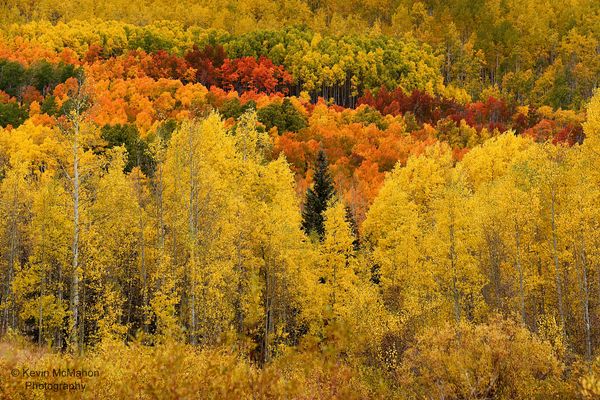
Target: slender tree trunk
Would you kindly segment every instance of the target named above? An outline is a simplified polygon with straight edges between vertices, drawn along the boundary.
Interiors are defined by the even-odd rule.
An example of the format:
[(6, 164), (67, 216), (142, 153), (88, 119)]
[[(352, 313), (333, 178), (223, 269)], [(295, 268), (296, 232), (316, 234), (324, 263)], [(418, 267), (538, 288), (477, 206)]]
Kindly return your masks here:
[[(334, 263), (333, 270), (333, 282), (332, 301), (332, 310), (333, 312), (336, 303), (336, 299), (337, 281), (337, 267), (336, 263)], [(334, 319), (335, 317), (335, 312), (334, 314)]]
[(159, 177), (157, 198), (159, 215), (159, 225), (158, 229), (159, 233), (159, 247), (161, 251), (161, 255), (164, 255), (165, 241), (165, 235), (164, 212), (163, 195), (164, 187), (162, 166), (160, 166), (159, 171)]
[[(59, 263), (58, 266), (57, 276), (58, 294), (58, 303), (62, 305), (63, 297), (63, 293), (62, 270), (62, 264)], [(60, 350), (63, 346), (63, 337), (62, 328), (60, 327), (56, 329), (55, 336), (56, 348)]]
[(138, 220), (140, 233), (139, 235), (140, 249), (140, 267), (142, 282), (141, 292), (142, 296), (142, 324), (144, 333), (148, 333), (148, 328), (146, 315), (148, 302), (147, 278), (146, 263), (146, 254), (145, 243), (143, 205), (140, 178), (136, 179), (136, 188), (139, 205), (139, 216)]
[(188, 134), (189, 154), (189, 166), (190, 170), (189, 177), (190, 181), (189, 210), (188, 209), (189, 224), (190, 246), (191, 246), (189, 267), (190, 291), (190, 341), (192, 344), (196, 344), (196, 336), (197, 326), (195, 282), (196, 258), (196, 215), (197, 217), (196, 208), (196, 173), (194, 159), (194, 153), (193, 140), (192, 136), (193, 132), (190, 126)]
[(19, 197), (18, 184), (18, 179), (13, 186), (12, 201), (12, 207), (9, 228), (9, 248), (8, 271), (6, 285), (6, 306), (5, 311), (6, 321), (5, 326), (14, 329), (16, 328), (16, 308), (15, 295), (12, 286), (15, 274), (15, 266), (17, 257), (18, 245), (18, 218), (19, 208), (18, 201)]
[(82, 268), (81, 279), (80, 278), (81, 286), (81, 295), (80, 316), (79, 321), (80, 319), (79, 327), (80, 333), (78, 337), (79, 339), (79, 353), (82, 354), (84, 349), (85, 342), (86, 322), (86, 302), (87, 288), (85, 284), (86, 274), (85, 267), (85, 263), (81, 263)]
[(44, 206), (43, 210), (44, 214), (44, 222), (42, 225), (42, 245), (40, 265), (41, 265), (43, 271), (41, 279), (39, 302), (38, 344), (40, 346), (42, 345), (43, 327), (43, 299), (45, 291), (45, 282), (46, 278), (45, 263), (45, 253), (46, 223), (45, 216), (47, 215), (46, 206), (46, 202), (44, 198)]
[(14, 305), (12, 288), (12, 284), (14, 273), (14, 268), (11, 255), (13, 250), (12, 241), (12, 231), (11, 234), (11, 243), (10, 248), (8, 269), (5, 281), (4, 309), (3, 328), (3, 333), (6, 333), (11, 325), (11, 315), (12, 309)]
[(543, 277), (542, 262), (541, 257), (538, 253), (537, 266), (537, 271), (538, 279), (539, 279), (541, 283), (540, 283), (538, 303), (538, 315), (542, 315), (545, 314), (545, 296), (546, 294), (545, 287), (542, 281)]
[(264, 278), (265, 282), (264, 297), (264, 308), (265, 312), (264, 321), (264, 332), (262, 340), (262, 358), (261, 360), (263, 366), (270, 360), (270, 344), (269, 339), (272, 323), (272, 293), (273, 289), (271, 283), (271, 279), (269, 267), (269, 260), (267, 259), (264, 247), (261, 247), (262, 259), (264, 262)]
[(267, 266), (265, 266), (265, 323), (263, 341), (263, 365), (269, 361), (270, 357), (269, 339), (271, 322), (271, 297), (270, 290), (271, 292), (269, 271)]
[(558, 255), (557, 233), (555, 219), (555, 207), (556, 197), (555, 188), (552, 186), (551, 193), (551, 217), (552, 239), (553, 256), (555, 269), (556, 290), (558, 305), (558, 310), (560, 318), (562, 335), (566, 340), (566, 325), (563, 302), (563, 298), (561, 276), (561, 270)]
[(81, 277), (80, 278), (79, 255), (79, 233), (80, 228), (79, 223), (80, 183), (78, 150), (79, 128), (79, 120), (76, 120), (74, 127), (73, 150), (74, 173), (73, 178), (73, 205), (74, 209), (73, 214), (73, 220), (74, 230), (72, 246), (72, 297), (71, 304), (72, 318), (70, 330), (71, 338), (71, 343), (78, 346), (79, 340), (79, 317), (80, 297), (79, 288)]
[(515, 261), (516, 265), (519, 275), (519, 285), (520, 307), (521, 315), (523, 324), (526, 324), (525, 299), (524, 292), (524, 284), (523, 269), (521, 263), (521, 258), (520, 253), (521, 249), (520, 240), (520, 229), (517, 221), (515, 219), (515, 244), (516, 248), (515, 255)]
[[(39, 309), (38, 328), (38, 346), (42, 346), (42, 338), (44, 323), (44, 294), (46, 287), (46, 271), (43, 269), (40, 287)], [(44, 268), (44, 247), (42, 244), (42, 258), (41, 262), (42, 268)], [(42, 233), (44, 230), (42, 228)]]
[(586, 346), (586, 357), (590, 362), (592, 358), (591, 327), (590, 316), (588, 274), (587, 257), (585, 247), (585, 240), (583, 230), (581, 233), (581, 238), (580, 256), (582, 272), (582, 278), (584, 318), (584, 322)]
[(449, 256), (451, 265), (452, 275), (452, 286), (454, 306), (455, 322), (459, 323), (461, 318), (460, 297), (457, 285), (458, 278), (457, 273), (456, 251), (455, 246), (455, 237), (454, 216), (451, 210), (450, 217), (449, 233), (450, 243)]
[(487, 243), (490, 266), (490, 278), (493, 288), (493, 293), (492, 304), (497, 310), (502, 308), (501, 284), (500, 265), (501, 261), (500, 259), (499, 240), (498, 235), (493, 226), (486, 228), (486, 234), (485, 234)]
[[(240, 233), (237, 239), (236, 246), (236, 255), (237, 259), (236, 264), (236, 270), (238, 279), (237, 286), (237, 290), (235, 302), (235, 315), (237, 331), (239, 334), (243, 334), (244, 324), (244, 313), (242, 305), (242, 299), (244, 290), (245, 276), (243, 264), (242, 251), (242, 233)], [(237, 213), (238, 221), (240, 218), (239, 209)]]
[(42, 346), (43, 326), (43, 298), (45, 290), (44, 291), (45, 280), (46, 278), (44, 273), (41, 279), (41, 284), (39, 301), (39, 305), (38, 338), (38, 346)]
[[(178, 243), (178, 229), (172, 229), (171, 233), (172, 237), (171, 248), (172, 257), (171, 266), (171, 271), (173, 276), (177, 276), (177, 269), (179, 264)], [(180, 190), (181, 189), (180, 185), (182, 178), (180, 169), (182, 164), (181, 159), (179, 152), (175, 156), (177, 161), (176, 176), (174, 184), (174, 193), (177, 199), (178, 198), (183, 195)], [(187, 300), (186, 294), (184, 291), (180, 296), (180, 304), (182, 308)], [(185, 326), (186, 323), (184, 314), (180, 312), (179, 316), (182, 325)], [(186, 276), (183, 277), (183, 282), (185, 282)], [(163, 225), (163, 228), (166, 228), (166, 225)]]

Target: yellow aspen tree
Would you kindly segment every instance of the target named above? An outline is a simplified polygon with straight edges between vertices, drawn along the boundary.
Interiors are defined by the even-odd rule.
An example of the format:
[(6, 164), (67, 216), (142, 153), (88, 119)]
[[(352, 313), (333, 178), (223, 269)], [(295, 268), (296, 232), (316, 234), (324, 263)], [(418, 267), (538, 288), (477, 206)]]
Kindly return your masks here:
[(600, 145), (600, 90), (597, 89), (590, 101), (587, 108), (587, 117), (583, 125), (584, 132), (586, 136), (584, 143), (584, 147), (598, 156)]
[(153, 274), (157, 259), (157, 252), (153, 245), (156, 241), (154, 236), (158, 232), (154, 229), (155, 223), (150, 209), (151, 207), (153, 198), (149, 190), (149, 180), (142, 172), (140, 168), (136, 167), (131, 172), (128, 177), (135, 193), (135, 210), (137, 222), (137, 232), (138, 236), (137, 240), (138, 268), (136, 272), (139, 276), (139, 285), (140, 297), (138, 307), (138, 312), (133, 314), (137, 319), (136, 323), (141, 325), (143, 333), (147, 335), (150, 321), (150, 297), (151, 295), (150, 278)]
[[(426, 272), (419, 269), (420, 243), (422, 233), (418, 225), (419, 216), (416, 205), (408, 199), (407, 193), (399, 186), (397, 176), (401, 169), (397, 169), (387, 177), (385, 184), (376, 200), (369, 210), (367, 218), (363, 224), (363, 233), (364, 239), (370, 249), (372, 261), (377, 267), (378, 280), (384, 291), (384, 298), (391, 312), (415, 312), (426, 309), (426, 305), (420, 302), (420, 289), (427, 291), (427, 282), (432, 283), (425, 277)], [(405, 293), (401, 296), (397, 296), (401, 292)], [(403, 298), (402, 304), (398, 301)]]
[(21, 317), (23, 321), (34, 319), (37, 330), (37, 340), (39, 345), (50, 344), (60, 349), (64, 339), (62, 333), (67, 316), (68, 304), (65, 294), (66, 283), (65, 276), (66, 267), (69, 263), (69, 250), (70, 224), (67, 212), (69, 207), (69, 201), (68, 194), (58, 180), (54, 171), (48, 171), (40, 176), (37, 189), (33, 194), (33, 198), (31, 210), (32, 214), (29, 237), (31, 252), (26, 266), (17, 277), (15, 284), (21, 298)]
[(115, 147), (106, 152), (108, 171), (97, 180), (94, 196), (95, 200), (89, 210), (90, 229), (85, 232), (85, 238), (88, 246), (86, 261), (88, 265), (86, 269), (87, 291), (96, 299), (90, 306), (94, 313), (89, 313), (88, 320), (97, 328), (95, 340), (124, 340), (127, 332), (134, 326), (140, 327), (139, 321), (134, 321), (134, 314), (139, 316), (141, 295), (138, 269), (139, 251), (139, 236), (137, 218), (138, 214), (135, 191), (132, 183), (123, 172), (125, 161), (125, 151), (123, 147)]
[(466, 183), (470, 188), (476, 191), (482, 185), (488, 185), (508, 174), (514, 164), (525, 161), (531, 157), (529, 150), (534, 144), (531, 140), (522, 136), (516, 136), (514, 133), (509, 131), (484, 142), (483, 144), (474, 148), (466, 154), (461, 163), (465, 173)]
[(72, 346), (81, 349), (82, 345), (79, 333), (80, 327), (80, 293), (79, 288), (82, 277), (81, 268), (79, 262), (80, 208), (80, 168), (79, 164), (80, 140), (80, 133), (82, 122), (82, 113), (85, 106), (82, 99), (76, 99), (74, 107), (69, 116), (71, 124), (72, 142), (72, 156), (73, 174), (70, 178), (72, 183), (73, 213), (73, 220), (72, 265), (71, 306), (70, 342)]
[(263, 310), (261, 300), (261, 295), (263, 288), (260, 271), (262, 262), (260, 257), (255, 250), (257, 236), (262, 225), (261, 214), (256, 212), (261, 206), (261, 201), (257, 194), (262, 184), (261, 177), (267, 167), (265, 156), (271, 146), (268, 134), (257, 130), (257, 119), (255, 111), (249, 111), (242, 115), (230, 133), (235, 137), (235, 145), (239, 161), (234, 172), (235, 197), (232, 204), (236, 227), (234, 235), (234, 268), (236, 285), (234, 306), (235, 312), (235, 324), (239, 339), (245, 343), (246, 350), (250, 350), (254, 346), (245, 339), (256, 335), (261, 331)]
[(169, 295), (178, 295), (177, 304), (180, 308), (179, 323), (187, 327), (187, 323), (183, 320), (184, 306), (183, 302), (188, 300), (184, 298), (183, 276), (186, 259), (184, 254), (186, 231), (186, 204), (181, 200), (185, 197), (183, 180), (185, 171), (184, 149), (174, 144), (175, 140), (180, 141), (180, 134), (177, 130), (171, 139), (165, 155), (165, 160), (162, 172), (163, 186), (162, 190), (163, 202), (161, 206), (165, 211), (164, 232), (169, 234), (165, 238), (170, 253), (171, 275), (175, 281), (174, 286), (181, 288), (176, 291), (169, 291)]
[(324, 214), (325, 237), (320, 247), (321, 274), (325, 287), (325, 303), (326, 309), (323, 316), (333, 321), (342, 318), (350, 312), (349, 307), (351, 298), (354, 294), (352, 288), (355, 283), (356, 277), (354, 272), (356, 260), (353, 243), (354, 238), (350, 227), (345, 219), (345, 208), (341, 201), (332, 200)]
[(567, 176), (569, 187), (565, 203), (565, 212), (558, 222), (564, 232), (565, 239), (570, 240), (571, 257), (569, 270), (573, 271), (573, 283), (577, 282), (578, 286), (570, 285), (569, 289), (575, 293), (572, 315), (577, 316), (578, 324), (581, 328), (576, 331), (582, 331), (579, 347), (585, 355), (587, 359), (591, 361), (593, 352), (592, 343), (593, 328), (592, 323), (593, 314), (591, 292), (593, 271), (597, 272), (596, 262), (598, 258), (598, 230), (600, 222), (600, 213), (597, 206), (600, 199), (600, 190), (587, 173), (590, 166), (582, 156), (583, 152), (576, 148), (570, 151), (570, 167)]
[[(363, 241), (368, 262), (371, 266), (371, 280), (379, 290), (381, 300), (388, 315), (385, 319), (390, 333), (399, 330), (398, 337), (403, 337), (437, 321), (437, 312), (443, 304), (444, 298), (438, 290), (434, 272), (429, 266), (428, 261), (422, 248), (424, 235), (424, 231), (420, 225), (424, 218), (424, 214), (420, 214), (418, 205), (410, 199), (405, 187), (401, 182), (405, 180), (406, 169), (397, 166), (386, 178), (384, 185), (368, 212), (367, 217), (363, 225)], [(397, 365), (399, 355), (396, 347), (382, 349), (384, 362), (389, 365)]]
[(59, 126), (62, 132), (60, 140), (62, 150), (57, 160), (71, 195), (72, 217), (73, 229), (71, 251), (72, 252), (70, 298), (69, 348), (73, 351), (81, 351), (85, 342), (85, 331), (82, 327), (83, 318), (82, 311), (82, 283), (85, 265), (81, 263), (82, 228), (86, 228), (84, 206), (88, 204), (89, 186), (90, 178), (97, 175), (98, 163), (98, 158), (94, 151), (103, 145), (97, 127), (87, 121), (88, 111), (92, 101), (90, 89), (82, 77), (69, 92), (70, 97), (65, 104), (65, 114), (61, 117)]
[(598, 269), (600, 239), (598, 232), (600, 225), (600, 217), (597, 205), (600, 200), (600, 190), (598, 184), (598, 139), (600, 115), (600, 95), (597, 94), (591, 101), (588, 107), (587, 120), (584, 124), (586, 138), (582, 146), (575, 146), (566, 153), (566, 170), (564, 177), (567, 187), (565, 191), (564, 212), (558, 219), (557, 224), (565, 239), (569, 253), (569, 270), (574, 275), (571, 279), (579, 285), (568, 285), (572, 292), (573, 310), (569, 312), (569, 316), (576, 316), (578, 329), (574, 329), (577, 334), (578, 343), (574, 343), (587, 359), (591, 360), (594, 351), (592, 339), (595, 334), (593, 316), (597, 309), (593, 307), (595, 302), (592, 296), (592, 289), (599, 284), (592, 281), (593, 277), (597, 275), (600, 283), (600, 275)]
[(397, 316), (406, 329), (411, 329), (436, 322), (439, 318), (439, 310), (445, 308), (446, 296), (440, 289), (439, 273), (433, 262), (430, 245), (427, 240), (433, 236), (432, 230), (436, 221), (434, 213), (434, 202), (445, 186), (450, 174), (452, 162), (449, 149), (440, 144), (428, 149), (424, 155), (410, 158), (405, 167), (398, 165), (386, 179), (385, 183), (369, 212), (363, 226), (365, 241), (370, 249), (372, 261), (376, 269), (376, 278), (379, 282), (385, 307), (393, 314)]
[(600, 162), (600, 91), (596, 90), (587, 108), (587, 118), (583, 125), (586, 138), (578, 155), (577, 166), (574, 170), (579, 188), (575, 191), (581, 196), (578, 214), (584, 219), (580, 225), (582, 231), (587, 230), (587, 235), (581, 232), (581, 239), (580, 251), (584, 297), (584, 312), (586, 331), (586, 355), (590, 356), (594, 351), (589, 336), (598, 332), (592, 332), (593, 328), (590, 323), (590, 315), (598, 312), (599, 307), (587, 310), (592, 302), (588, 286), (593, 288), (592, 275), (596, 276), (597, 299), (600, 298), (600, 219), (597, 206), (600, 199), (600, 170), (598, 166)]
[[(502, 312), (509, 312), (513, 307), (513, 298), (509, 295), (513, 289), (519, 294), (517, 308), (522, 320), (525, 320), (525, 262), (535, 263), (530, 259), (535, 243), (534, 236), (540, 210), (539, 201), (537, 171), (530, 161), (535, 154), (535, 145), (531, 140), (506, 132), (487, 141), (474, 149), (465, 156), (459, 165), (465, 174), (466, 184), (474, 193), (474, 209), (481, 211), (479, 220), (472, 219), (481, 232), (477, 255), (482, 273), (488, 277), (489, 282), (484, 288), (484, 296), (487, 302), (492, 308)], [(530, 280), (531, 285), (537, 284)]]
[(223, 333), (229, 330), (232, 311), (230, 292), (233, 280), (232, 249), (233, 220), (228, 216), (232, 215), (231, 198), (235, 192), (231, 187), (233, 168), (235, 164), (235, 151), (233, 138), (228, 136), (218, 115), (213, 114), (200, 121), (187, 121), (172, 135), (166, 155), (165, 166), (165, 204), (169, 212), (168, 220), (173, 262), (177, 267), (183, 296), (181, 300), (182, 322), (186, 328), (189, 342), (196, 343), (199, 339), (207, 343), (215, 342)]
[(27, 173), (27, 168), (26, 164), (17, 160), (12, 160), (13, 167), (8, 171), (0, 184), (0, 239), (2, 246), (0, 264), (2, 272), (2, 300), (0, 306), (2, 314), (0, 332), (4, 334), (9, 330), (17, 330), (19, 321), (19, 313), (17, 301), (14, 285), (15, 276), (20, 272), (23, 262), (24, 248), (27, 237), (26, 229), (30, 218), (31, 198), (28, 190)]
[[(530, 255), (534, 238), (536, 222), (540, 212), (540, 197), (538, 187), (537, 174), (529, 169), (526, 163), (520, 163), (513, 166), (506, 179), (499, 181), (497, 197), (500, 201), (499, 208), (500, 214), (504, 221), (503, 234), (507, 249), (511, 253), (512, 263), (518, 282), (518, 308), (523, 323), (528, 324), (527, 308), (528, 288), (532, 287), (532, 269), (534, 263)], [(513, 274), (507, 273), (507, 277)]]
[(480, 236), (477, 224), (473, 223), (478, 217), (479, 210), (474, 207), (474, 202), (465, 186), (460, 170), (454, 170), (445, 187), (441, 190), (432, 203), (432, 214), (434, 223), (424, 239), (424, 248), (430, 258), (430, 268), (434, 269), (440, 291), (445, 295), (452, 307), (452, 312), (455, 322), (460, 322), (463, 318), (470, 320), (481, 318), (485, 305), (481, 297), (482, 289), (486, 281), (477, 267), (474, 255)]
[(154, 337), (155, 341), (160, 342), (167, 340), (178, 340), (182, 336), (176, 309), (180, 297), (176, 270), (168, 248), (167, 237), (167, 221), (169, 213), (165, 208), (165, 161), (167, 144), (159, 131), (158, 140), (152, 143), (150, 149), (156, 161), (156, 169), (152, 180), (153, 198), (150, 204), (149, 211), (155, 223), (154, 229), (156, 258), (155, 265), (149, 276), (149, 283), (152, 287), (152, 294), (149, 300), (149, 314), (150, 321), (156, 325)]
[(282, 157), (265, 166), (260, 175), (260, 189), (256, 194), (260, 206), (255, 210), (261, 222), (257, 227), (255, 238), (256, 242), (255, 253), (260, 259), (260, 273), (262, 289), (261, 301), (263, 310), (261, 339), (259, 349), (260, 361), (266, 364), (287, 342), (298, 340), (298, 314), (301, 314), (303, 296), (298, 285), (303, 279), (305, 264), (302, 258), (304, 237), (300, 229), (301, 219), (299, 204), (295, 193), (293, 176), (288, 164)]
[(544, 144), (541, 149), (542, 157), (542, 185), (541, 192), (544, 206), (542, 210), (546, 227), (548, 234), (551, 258), (554, 271), (556, 302), (556, 308), (557, 312), (563, 339), (566, 343), (567, 338), (566, 315), (566, 310), (568, 307), (565, 303), (565, 295), (563, 261), (565, 244), (564, 239), (560, 234), (558, 222), (563, 212), (565, 189), (566, 149), (562, 147), (549, 144)]
[(384, 326), (387, 321), (386, 314), (375, 287), (367, 276), (361, 273), (362, 268), (354, 245), (355, 238), (349, 222), (346, 217), (346, 208), (340, 200), (331, 199), (329, 206), (324, 213), (324, 222), (325, 234), (323, 242), (319, 244), (319, 250), (320, 264), (319, 273), (322, 289), (320, 294), (324, 308), (320, 315), (321, 323), (326, 324), (324, 332), (326, 340), (324, 345), (333, 346), (334, 350), (358, 354), (369, 348), (376, 347), (381, 338)]

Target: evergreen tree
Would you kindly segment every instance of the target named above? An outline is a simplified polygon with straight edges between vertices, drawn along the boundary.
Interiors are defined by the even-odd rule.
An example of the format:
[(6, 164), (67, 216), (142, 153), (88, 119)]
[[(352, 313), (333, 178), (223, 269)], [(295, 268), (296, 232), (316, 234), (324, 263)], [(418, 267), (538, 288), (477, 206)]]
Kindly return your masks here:
[(303, 217), (302, 226), (303, 231), (308, 235), (317, 234), (321, 241), (324, 236), (324, 226), (323, 213), (326, 209), (329, 201), (332, 197), (334, 193), (333, 182), (328, 170), (328, 162), (324, 151), (320, 150), (317, 156), (316, 163), (316, 171), (314, 177), (314, 183), (313, 187), (307, 190), (306, 200), (302, 216)]

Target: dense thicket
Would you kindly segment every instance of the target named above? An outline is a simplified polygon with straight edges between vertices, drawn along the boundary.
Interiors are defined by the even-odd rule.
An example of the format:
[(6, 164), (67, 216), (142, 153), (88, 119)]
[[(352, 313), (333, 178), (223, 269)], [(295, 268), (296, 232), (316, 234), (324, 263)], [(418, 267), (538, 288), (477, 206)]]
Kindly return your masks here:
[(475, 399), (590, 398), (600, 395), (600, 150), (600, 92), (594, 92), (600, 75), (598, 2), (582, 0), (550, 4), (528, 1), (267, 1), (154, 3), (142, 10), (134, 2), (9, 1), (0, 5), (0, 14), (18, 23), (3, 27), (0, 49), (0, 398), (29, 398), (21, 377), (9, 377), (10, 369), (70, 366), (100, 369), (102, 375), (82, 393), (66, 393), (73, 398), (416, 398)]
[[(170, 2), (156, 1), (144, 8), (118, 0), (106, 1), (100, 6), (92, 2), (57, 2), (53, 0), (30, 2), (9, 0), (0, 7), (0, 21), (27, 23), (26, 28), (11, 27), (7, 32), (36, 36), (55, 44), (64, 43), (78, 51), (81, 42), (103, 38), (109, 45), (108, 53), (128, 48), (152, 51), (160, 49), (181, 51), (197, 41), (226, 42), (232, 55), (267, 55), (277, 63), (283, 63), (290, 46), (303, 50), (299, 57), (286, 59), (285, 66), (298, 65), (300, 59), (312, 60), (312, 67), (327, 66), (329, 61), (344, 60), (343, 53), (357, 42), (341, 46), (324, 35), (352, 32), (367, 32), (358, 42), (373, 43), (385, 49), (381, 42), (410, 37), (429, 45), (438, 57), (434, 66), (430, 58), (410, 58), (405, 62), (389, 62), (397, 58), (397, 53), (382, 57), (388, 67), (385, 73), (393, 71), (392, 64), (400, 70), (419, 65), (419, 70), (439, 67), (444, 84), (463, 88), (477, 99), (485, 89), (499, 90), (520, 102), (566, 108), (581, 107), (597, 85), (600, 74), (598, 56), (600, 6), (596, 0), (577, 0), (558, 2), (481, 0), (474, 3), (468, 0), (437, 1), (433, 0), (336, 1), (288, 0), (275, 2), (250, 0), (210, 1), (183, 1), (174, 6)], [(33, 21), (45, 21), (54, 24), (92, 18), (101, 18), (91, 25), (95, 28), (85, 35), (69, 34), (69, 25), (57, 25), (57, 31)], [(260, 31), (286, 28), (290, 26), (308, 26), (320, 36), (303, 30), (291, 36), (302, 36), (308, 44), (300, 46), (289, 39), (289, 35)], [(329, 98), (337, 91), (350, 91), (354, 83), (335, 78), (335, 85), (322, 95)], [(376, 63), (381, 55), (370, 55), (371, 47), (353, 64)], [(311, 45), (330, 55), (331, 59), (320, 57), (311, 50)], [(110, 20), (118, 20), (132, 25), (105, 23)], [(328, 74), (339, 77), (339, 71), (332, 69)], [(309, 66), (304, 72), (311, 74), (316, 70)], [(77, 22), (71, 25), (84, 26), (88, 23)], [(210, 34), (204, 29), (219, 29)], [(362, 71), (370, 74), (369, 67)]]
[[(3, 291), (0, 298), (2, 333), (19, 332), (36, 342), (65, 350), (90, 350), (108, 341), (129, 342), (135, 337), (149, 345), (175, 340), (206, 348), (225, 346), (259, 365), (272, 365), (294, 348), (346, 354), (349, 368), (369, 368), (391, 393), (429, 392), (432, 379), (445, 383), (436, 389), (445, 397), (460, 398), (467, 385), (464, 375), (453, 373), (460, 367), (482, 380), (475, 389), (483, 399), (492, 391), (500, 398), (560, 395), (576, 389), (560, 377), (568, 359), (590, 360), (597, 352), (600, 287), (598, 221), (598, 149), (600, 97), (596, 96), (589, 108), (583, 144), (569, 147), (504, 133), (475, 147), (457, 163), (447, 143), (436, 142), (391, 171), (362, 224), (362, 243), (358, 247), (343, 199), (329, 200), (322, 214), (323, 240), (311, 241), (301, 232), (301, 214), (289, 165), (284, 158), (269, 159), (271, 139), (259, 130), (255, 112), (246, 112), (227, 130), (217, 113), (180, 123), (167, 140), (162, 133), (148, 150), (155, 158), (152, 176), (126, 165), (127, 127), (101, 130), (87, 119), (85, 86), (71, 92), (72, 111), (54, 128), (27, 123), (15, 129), (0, 132), (3, 177), (0, 186)], [(315, 183), (327, 186), (325, 158), (318, 157)], [(489, 357), (492, 370), (513, 371), (499, 382), (483, 357)], [(449, 371), (432, 369), (440, 363), (453, 366)], [(509, 342), (516, 349), (499, 353)]]

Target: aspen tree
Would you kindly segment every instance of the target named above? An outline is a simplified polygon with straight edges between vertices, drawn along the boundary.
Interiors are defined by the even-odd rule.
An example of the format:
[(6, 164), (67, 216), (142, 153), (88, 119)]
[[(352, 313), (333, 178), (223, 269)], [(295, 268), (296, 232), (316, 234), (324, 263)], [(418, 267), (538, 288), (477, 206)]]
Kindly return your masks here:
[(37, 339), (39, 346), (50, 342), (57, 348), (61, 348), (63, 339), (62, 332), (67, 314), (68, 304), (63, 298), (64, 289), (66, 285), (64, 274), (65, 267), (69, 262), (69, 251), (70, 225), (67, 212), (69, 199), (68, 195), (55, 175), (55, 171), (48, 171), (39, 177), (39, 182), (34, 193), (31, 210), (32, 214), (29, 237), (31, 252), (27, 263), (19, 275), (18, 280), (15, 284), (20, 294), (22, 307), (21, 317), (24, 321), (33, 318), (37, 327)]
[(286, 162), (282, 157), (266, 165), (261, 177), (261, 190), (257, 194), (261, 204), (258, 210), (262, 223), (257, 231), (257, 254), (260, 258), (263, 289), (262, 295), (263, 319), (262, 341), (260, 346), (261, 362), (265, 363), (269, 361), (278, 347), (284, 345), (288, 336), (297, 337), (295, 315), (301, 308), (301, 293), (295, 278), (303, 274), (302, 268), (307, 268), (302, 259), (302, 233), (300, 229), (301, 216), (293, 187), (293, 177)]
[(89, 96), (84, 85), (83, 79), (78, 81), (65, 116), (65, 122), (61, 128), (71, 147), (70, 155), (71, 173), (64, 170), (70, 181), (73, 206), (73, 230), (72, 249), (71, 286), (70, 321), (69, 334), (70, 340), (69, 345), (71, 349), (81, 351), (83, 346), (82, 332), (80, 332), (81, 313), (80, 304), (80, 286), (82, 278), (82, 268), (80, 264), (80, 233), (81, 177), (82, 132), (85, 128), (85, 113), (89, 106)]
[[(98, 339), (110, 339), (123, 340), (125, 333), (141, 328), (140, 316), (142, 307), (141, 300), (142, 291), (138, 266), (140, 257), (139, 246), (139, 230), (137, 221), (138, 205), (135, 201), (136, 197), (134, 185), (123, 172), (125, 164), (125, 151), (123, 147), (114, 147), (106, 152), (108, 171), (97, 180), (95, 199), (89, 210), (90, 228), (85, 237), (90, 247), (87, 266), (89, 292), (94, 293), (95, 301), (93, 305), (94, 314), (88, 317), (98, 328)], [(119, 214), (115, 215), (117, 209)]]
[(554, 269), (555, 287), (557, 302), (557, 310), (559, 318), (562, 335), (565, 342), (567, 338), (566, 317), (566, 309), (564, 291), (564, 273), (560, 258), (561, 248), (562, 244), (559, 243), (559, 229), (557, 222), (563, 211), (561, 208), (562, 204), (562, 196), (564, 188), (565, 153), (565, 149), (547, 144), (543, 149), (543, 153), (545, 157), (543, 167), (545, 170), (543, 173), (543, 192), (545, 197), (546, 207), (546, 220), (549, 226), (551, 252)]
[(435, 286), (431, 272), (425, 269), (420, 249), (423, 233), (419, 226), (418, 206), (409, 199), (409, 195), (401, 185), (400, 181), (405, 170), (397, 167), (387, 178), (383, 188), (367, 214), (367, 218), (363, 224), (364, 240), (370, 248), (372, 260), (378, 269), (379, 280), (384, 301), (389, 311), (398, 315), (404, 315), (408, 319), (421, 314), (421, 319), (425, 319), (424, 313), (436, 307), (435, 292), (431, 289)]
[(325, 233), (324, 240), (321, 246), (321, 274), (327, 288), (326, 293), (326, 299), (327, 311), (324, 316), (329, 314), (334, 321), (349, 312), (350, 297), (353, 293), (352, 287), (356, 279), (354, 271), (356, 262), (353, 243), (354, 239), (352, 235), (351, 229), (345, 219), (345, 209), (342, 202), (333, 200), (329, 205), (324, 214), (324, 225)]
[(432, 258), (432, 264), (440, 281), (441, 291), (451, 300), (454, 320), (457, 324), (464, 318), (468, 320), (473, 320), (479, 317), (482, 311), (481, 289), (485, 281), (480, 272), (476, 267), (473, 255), (480, 233), (476, 226), (469, 225), (469, 218), (479, 211), (470, 206), (473, 202), (461, 179), (460, 171), (453, 171), (453, 175), (433, 203), (433, 212), (435, 223), (430, 234), (426, 239), (426, 246)]
[(31, 199), (27, 191), (28, 184), (26, 180), (27, 169), (25, 163), (13, 160), (14, 166), (8, 172), (0, 184), (0, 214), (1, 218), (0, 229), (0, 238), (3, 247), (2, 256), (2, 298), (1, 307), (2, 317), (0, 331), (4, 334), (9, 330), (17, 330), (19, 322), (19, 313), (16, 295), (14, 288), (14, 280), (22, 265), (22, 257), (24, 250), (24, 244), (27, 234), (25, 230), (28, 224)]
[(267, 165), (265, 157), (271, 146), (268, 134), (259, 132), (257, 128), (258, 119), (255, 112), (249, 111), (242, 115), (231, 132), (234, 136), (236, 149), (240, 162), (236, 169), (233, 183), (236, 188), (237, 195), (234, 201), (236, 227), (234, 240), (235, 252), (235, 277), (236, 281), (235, 316), (235, 323), (238, 335), (243, 336), (259, 329), (262, 313), (261, 297), (262, 283), (260, 271), (261, 259), (254, 250), (261, 225), (261, 213), (255, 212), (261, 208), (261, 201), (257, 192), (262, 185), (261, 178)]
[(232, 249), (233, 224), (229, 216), (233, 214), (230, 197), (236, 193), (232, 187), (232, 175), (236, 160), (233, 138), (227, 135), (220, 119), (215, 113), (202, 120), (186, 122), (172, 135), (166, 155), (165, 166), (165, 204), (169, 211), (167, 223), (170, 230), (170, 240), (174, 250), (173, 259), (180, 285), (183, 285), (181, 302), (182, 310), (180, 317), (187, 330), (188, 340), (193, 343), (199, 340), (210, 343), (215, 341), (228, 330), (232, 311), (230, 291), (233, 280)]

